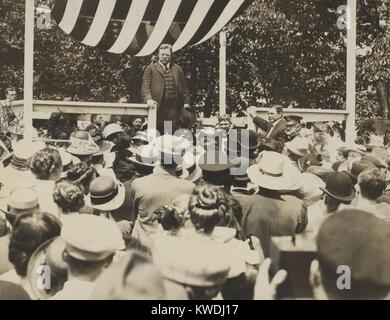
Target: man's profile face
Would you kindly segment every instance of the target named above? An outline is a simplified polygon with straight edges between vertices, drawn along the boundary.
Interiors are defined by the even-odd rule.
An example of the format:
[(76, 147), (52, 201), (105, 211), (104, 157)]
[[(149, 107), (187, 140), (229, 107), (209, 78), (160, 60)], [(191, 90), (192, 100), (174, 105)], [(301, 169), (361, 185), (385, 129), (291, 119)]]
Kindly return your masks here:
[(276, 112), (278, 111), (274, 108), (270, 108), (268, 111), (268, 118), (270, 123), (273, 123), (281, 118), (283, 116), (280, 114)]
[(6, 96), (7, 100), (12, 101), (14, 101), (16, 98), (16, 91), (12, 90), (14, 91), (8, 91)]
[(159, 52), (159, 60), (162, 64), (166, 65), (171, 62), (172, 56), (171, 50), (169, 49), (161, 49)]

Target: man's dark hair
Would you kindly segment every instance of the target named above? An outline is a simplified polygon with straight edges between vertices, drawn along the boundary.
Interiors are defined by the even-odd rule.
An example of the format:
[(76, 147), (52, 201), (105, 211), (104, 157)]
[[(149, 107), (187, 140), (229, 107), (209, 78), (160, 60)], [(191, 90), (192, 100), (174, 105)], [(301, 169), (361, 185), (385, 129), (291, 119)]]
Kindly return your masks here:
[(378, 168), (369, 169), (364, 171), (360, 174), (358, 178), (358, 182), (361, 194), (365, 198), (373, 201), (377, 199), (382, 196), (386, 188), (386, 178), (384, 174)]
[(279, 105), (272, 105), (271, 104), (270, 109), (274, 108), (278, 114), (282, 114), (283, 116), (283, 106)]
[(163, 50), (168, 49), (172, 52), (170, 53), (173, 53), (172, 45), (168, 44), (161, 44), (159, 48), (159, 51)]

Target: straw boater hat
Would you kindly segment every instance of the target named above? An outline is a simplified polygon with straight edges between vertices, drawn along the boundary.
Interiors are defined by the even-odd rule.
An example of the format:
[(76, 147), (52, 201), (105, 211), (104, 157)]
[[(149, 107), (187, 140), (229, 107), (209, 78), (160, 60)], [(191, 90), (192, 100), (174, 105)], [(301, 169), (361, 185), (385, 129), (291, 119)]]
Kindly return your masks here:
[(108, 176), (101, 176), (92, 181), (90, 187), (90, 191), (85, 200), (86, 204), (91, 208), (103, 211), (113, 211), (119, 208), (123, 205), (125, 198), (125, 189), (121, 182), (115, 181), (112, 177)]
[(298, 169), (292, 165), (290, 160), (286, 157), (278, 153), (270, 151), (265, 151), (260, 154), (260, 159), (258, 163), (248, 168), (247, 173), (252, 182), (261, 187), (268, 189), (281, 191), (298, 190), (301, 186), (302, 182), (300, 176), (301, 175)]
[(76, 131), (71, 135), (70, 140), (70, 144), (66, 151), (73, 155), (80, 156), (86, 156), (95, 154), (99, 152), (100, 150), (99, 146), (95, 143), (87, 131)]

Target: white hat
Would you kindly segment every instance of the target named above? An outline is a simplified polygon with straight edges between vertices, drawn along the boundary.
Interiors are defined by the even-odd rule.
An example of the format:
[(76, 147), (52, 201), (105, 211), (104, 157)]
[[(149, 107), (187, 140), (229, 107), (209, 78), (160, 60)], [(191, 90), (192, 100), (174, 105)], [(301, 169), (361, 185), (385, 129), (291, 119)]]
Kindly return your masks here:
[(41, 142), (33, 142), (25, 140), (19, 140), (12, 146), (14, 153), (14, 157), (21, 159), (27, 160), (31, 158), (36, 152), (40, 151), (46, 147), (45, 143)]
[(121, 232), (115, 222), (109, 219), (89, 214), (82, 214), (78, 215), (73, 215), (64, 220), (61, 232), (61, 238), (65, 241), (67, 253), (75, 259), (86, 261), (98, 261), (103, 260), (118, 250), (122, 250), (125, 247)]
[(290, 141), (285, 143), (285, 147), (292, 153), (299, 156), (306, 156), (309, 150), (309, 142), (307, 139), (298, 137)]
[(34, 190), (27, 188), (20, 188), (22, 189), (17, 189), (11, 192), (8, 198), (8, 205), (12, 208), (22, 210), (31, 209), (36, 207), (39, 203), (39, 199), (37, 194)]
[(301, 187), (302, 183), (301, 174), (297, 168), (293, 166), (288, 158), (276, 152), (270, 151), (263, 151), (260, 155), (260, 159), (258, 163), (248, 168), (247, 172), (248, 176), (253, 183), (259, 186), (267, 189), (280, 191), (297, 190)]
[(105, 139), (106, 139), (111, 135), (116, 133), (120, 133), (124, 131), (123, 130), (120, 125), (119, 125), (115, 123), (111, 123), (113, 124), (108, 124), (103, 130), (102, 134)]
[(98, 153), (100, 150), (99, 146), (95, 143), (89, 133), (85, 131), (76, 131), (71, 135), (70, 140), (70, 144), (66, 151), (73, 155), (77, 155), (82, 156), (92, 155)]
[(108, 176), (101, 176), (95, 179), (91, 182), (89, 195), (86, 196), (85, 201), (88, 206), (98, 210), (105, 211), (111, 211), (115, 210), (119, 208), (123, 205), (125, 198), (125, 189), (122, 183), (118, 182), (113, 177), (106, 175)]
[(167, 279), (183, 284), (201, 287), (207, 287), (224, 284), (230, 269), (230, 263), (225, 245), (213, 240), (191, 237), (189, 238), (164, 235), (157, 237), (154, 243), (155, 247), (153, 251), (153, 261)]

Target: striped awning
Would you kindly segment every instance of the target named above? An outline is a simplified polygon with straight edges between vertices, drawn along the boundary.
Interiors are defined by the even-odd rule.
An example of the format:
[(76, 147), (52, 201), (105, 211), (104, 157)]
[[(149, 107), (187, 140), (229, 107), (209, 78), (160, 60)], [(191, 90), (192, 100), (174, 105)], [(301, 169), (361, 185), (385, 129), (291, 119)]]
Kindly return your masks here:
[(177, 51), (187, 46), (200, 44), (216, 34), (233, 19), (247, 8), (255, 0), (56, 0), (52, 12), (52, 16), (63, 31), (84, 44), (89, 46), (96, 47), (118, 54), (127, 53), (138, 56), (147, 56), (153, 54), (158, 48), (161, 43), (168, 43), (173, 45), (173, 50)]

